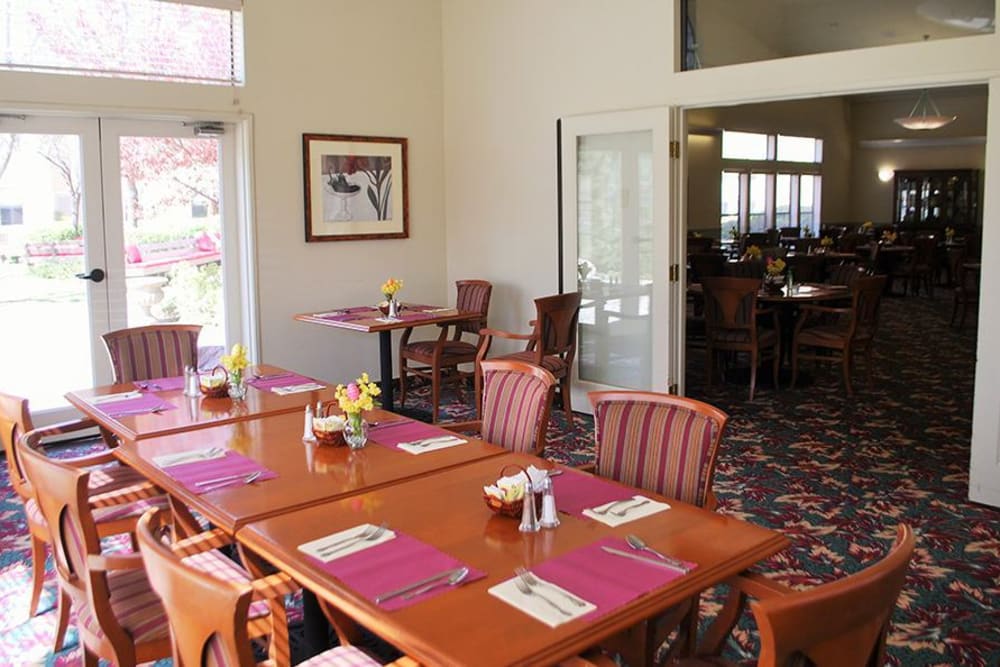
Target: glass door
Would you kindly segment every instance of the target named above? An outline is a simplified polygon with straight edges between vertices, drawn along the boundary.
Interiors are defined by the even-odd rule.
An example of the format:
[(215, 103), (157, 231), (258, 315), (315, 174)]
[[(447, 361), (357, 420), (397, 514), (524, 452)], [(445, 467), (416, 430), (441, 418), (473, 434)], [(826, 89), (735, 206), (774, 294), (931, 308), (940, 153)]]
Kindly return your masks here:
[(666, 391), (672, 383), (667, 376), (670, 355), (669, 228), (669, 116), (667, 108), (567, 118), (561, 121), (563, 222), (562, 226), (563, 290), (579, 289), (584, 297), (579, 322), (573, 402), (581, 411), (589, 408), (586, 391), (619, 388)]
[(39, 423), (68, 418), (73, 414), (62, 397), (66, 391), (111, 379), (106, 370), (106, 355), (98, 333), (108, 329), (107, 282), (103, 280), (104, 236), (101, 212), (99, 134), (96, 119), (30, 118), (4, 115), (0, 119), (0, 285), (0, 320), (4, 321), (0, 354), (4, 391), (28, 398), (33, 415), (44, 415)]

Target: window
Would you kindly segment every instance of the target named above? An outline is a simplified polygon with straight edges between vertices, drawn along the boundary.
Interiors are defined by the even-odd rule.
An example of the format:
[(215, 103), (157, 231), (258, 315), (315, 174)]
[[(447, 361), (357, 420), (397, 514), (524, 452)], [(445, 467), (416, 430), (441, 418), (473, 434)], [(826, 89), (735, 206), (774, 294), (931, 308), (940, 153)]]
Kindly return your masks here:
[(190, 82), (221, 85), (242, 85), (244, 80), (242, 11), (238, 0), (5, 0), (0, 6), (0, 68), (25, 71)]
[(20, 206), (0, 206), (0, 226), (23, 225), (23, 208)]
[(763, 232), (782, 227), (800, 227), (804, 233), (815, 235), (819, 229), (822, 150), (823, 140), (818, 138), (728, 131), (722, 133), (722, 156), (723, 164), (720, 215), (721, 239), (731, 239), (745, 232)]

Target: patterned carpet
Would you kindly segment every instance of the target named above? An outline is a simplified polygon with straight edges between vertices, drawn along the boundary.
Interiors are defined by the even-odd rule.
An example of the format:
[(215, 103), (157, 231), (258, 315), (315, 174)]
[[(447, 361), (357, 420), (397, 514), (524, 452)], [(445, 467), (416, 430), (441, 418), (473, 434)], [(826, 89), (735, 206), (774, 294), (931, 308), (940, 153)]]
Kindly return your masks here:
[[(895, 298), (884, 301), (875, 362), (875, 380), (870, 390), (859, 381), (854, 400), (844, 396), (835, 367), (810, 372), (811, 380), (795, 390), (763, 386), (751, 404), (745, 380), (705, 387), (702, 352), (693, 349), (689, 356), (688, 394), (726, 409), (732, 418), (721, 449), (715, 483), (721, 511), (786, 533), (794, 546), (759, 566), (759, 570), (793, 587), (808, 587), (853, 573), (885, 553), (898, 522), (908, 522), (918, 533), (917, 548), (893, 622), (888, 654), (892, 665), (1000, 665), (1000, 511), (967, 501), (975, 345), (974, 321), (962, 333), (948, 327), (951, 300), (939, 291), (938, 298)], [(27, 540), (22, 509), (7, 485), (5, 468), (0, 484), (0, 664), (79, 665), (75, 631), (69, 633), (66, 650), (53, 657), (48, 649), (54, 619), (51, 611), (28, 620)], [(553, 416), (548, 456), (565, 464), (591, 460), (592, 425), (589, 418), (578, 414), (569, 426), (558, 409)], [(752, 658), (756, 650), (753, 622), (747, 615), (727, 649), (731, 658)], [(446, 413), (457, 419), (469, 415), (461, 396), (450, 395)], [(703, 608), (709, 616), (715, 611), (717, 597), (709, 594)], [(426, 407), (426, 390), (421, 390), (413, 407)], [(51, 609), (53, 585), (48, 587), (43, 609)]]

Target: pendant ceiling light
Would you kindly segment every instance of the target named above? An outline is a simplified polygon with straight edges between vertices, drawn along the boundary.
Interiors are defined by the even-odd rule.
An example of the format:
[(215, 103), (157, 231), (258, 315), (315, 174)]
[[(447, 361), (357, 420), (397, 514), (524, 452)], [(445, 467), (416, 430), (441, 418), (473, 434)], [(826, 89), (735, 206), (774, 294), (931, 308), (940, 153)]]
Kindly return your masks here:
[(956, 115), (948, 116), (942, 115), (937, 106), (931, 98), (926, 89), (921, 91), (916, 103), (908, 116), (895, 118), (894, 122), (907, 129), (914, 130), (934, 130), (949, 124), (957, 119)]

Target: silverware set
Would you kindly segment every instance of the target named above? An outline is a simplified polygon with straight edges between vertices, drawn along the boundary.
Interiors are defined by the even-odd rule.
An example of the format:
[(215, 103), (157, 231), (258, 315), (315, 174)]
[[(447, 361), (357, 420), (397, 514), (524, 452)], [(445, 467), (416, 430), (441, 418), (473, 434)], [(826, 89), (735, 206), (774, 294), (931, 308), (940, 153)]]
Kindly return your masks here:
[(380, 526), (368, 526), (360, 533), (356, 535), (339, 539), (321, 546), (316, 550), (318, 554), (325, 557), (351, 546), (359, 542), (372, 541), (379, 539), (388, 529), (387, 523), (383, 522)]
[[(631, 511), (651, 502), (645, 498), (637, 500), (634, 498), (628, 498), (613, 502), (599, 509), (590, 509), (592, 513), (600, 515), (606, 515), (610, 514), (617, 517), (623, 517)], [(619, 507), (623, 505), (627, 505), (624, 507)]]
[(521, 582), (530, 588), (541, 587), (547, 588), (558, 594), (572, 603), (575, 607), (586, 607), (587, 603), (581, 599), (547, 582), (540, 580), (529, 570), (523, 567), (516, 567), (515, 572)]
[(117, 418), (117, 417), (130, 416), (145, 414), (159, 414), (165, 411), (166, 408), (160, 406), (150, 408), (140, 408), (116, 411), (109, 413), (109, 416)]
[(161, 467), (168, 467), (191, 462), (208, 460), (216, 458), (222, 455), (225, 451), (222, 447), (214, 446), (213, 447), (203, 450), (189, 452), (181, 454), (173, 455), (166, 464), (161, 464)]
[(195, 486), (201, 487), (205, 491), (211, 491), (230, 486), (241, 485), (249, 485), (258, 479), (263, 474), (260, 470), (250, 473), (244, 473), (216, 478), (195, 483)]
[(460, 439), (456, 436), (448, 435), (450, 436), (441, 436), (431, 437), (419, 440), (398, 443), (399, 446), (407, 446), (419, 448), (423, 448), (439, 444), (450, 443)]

